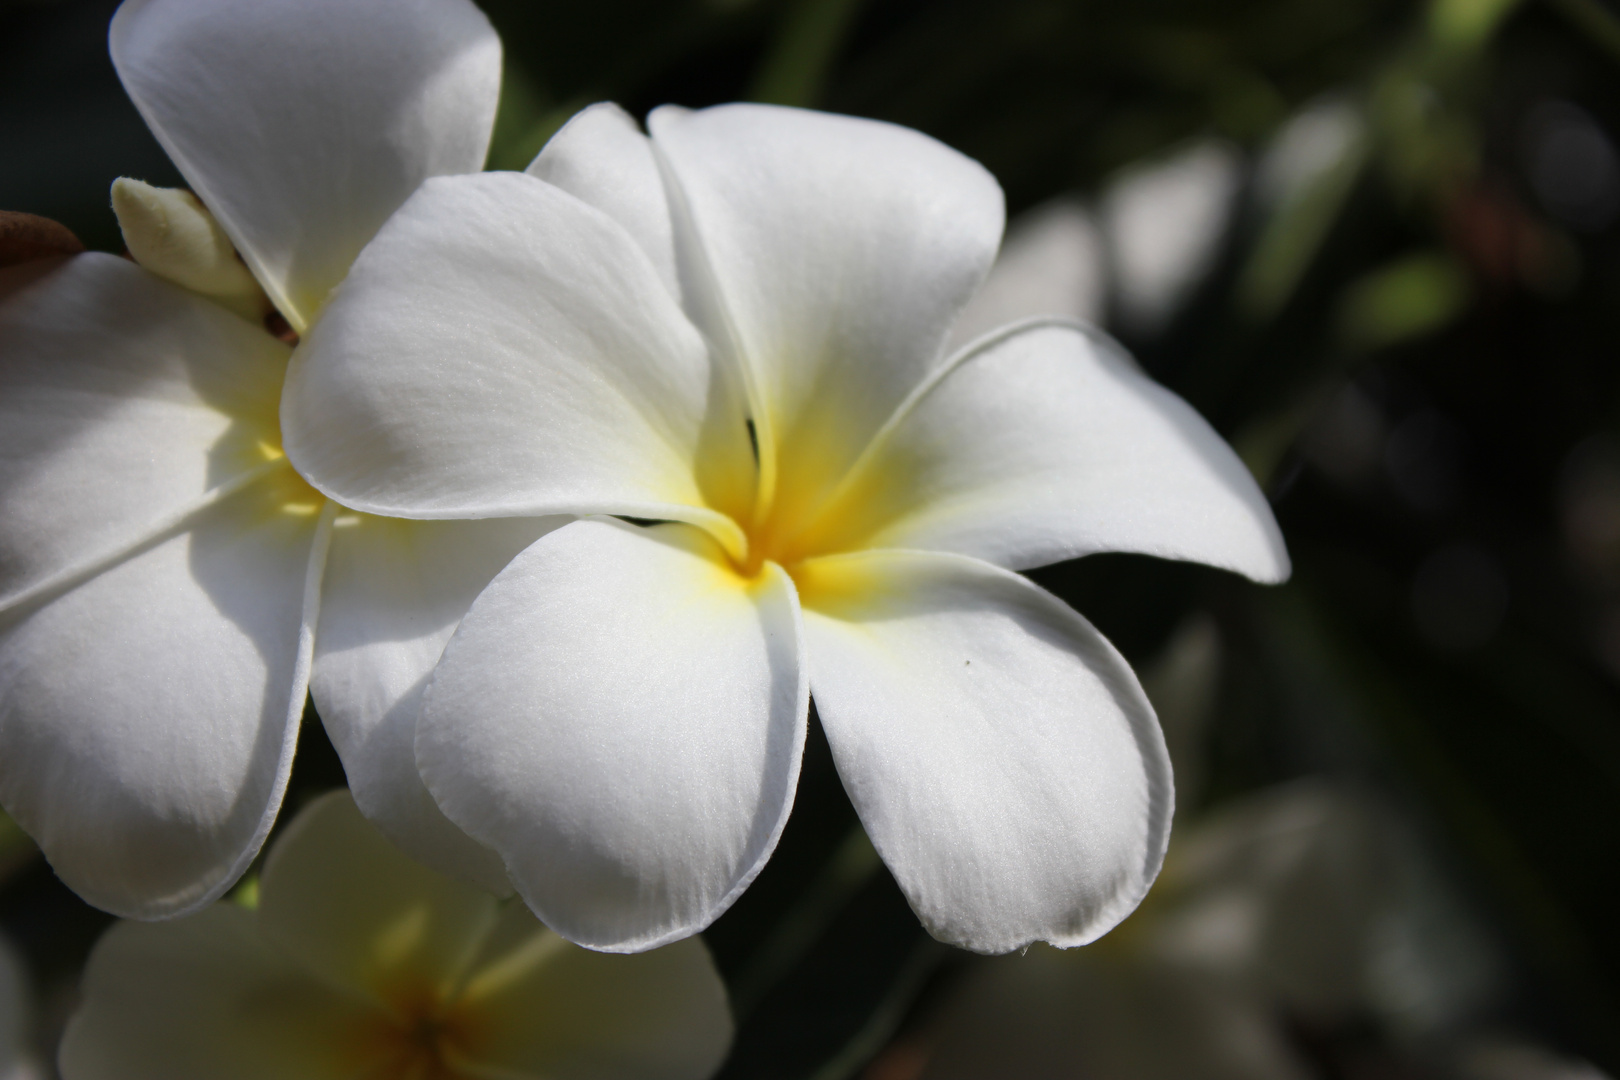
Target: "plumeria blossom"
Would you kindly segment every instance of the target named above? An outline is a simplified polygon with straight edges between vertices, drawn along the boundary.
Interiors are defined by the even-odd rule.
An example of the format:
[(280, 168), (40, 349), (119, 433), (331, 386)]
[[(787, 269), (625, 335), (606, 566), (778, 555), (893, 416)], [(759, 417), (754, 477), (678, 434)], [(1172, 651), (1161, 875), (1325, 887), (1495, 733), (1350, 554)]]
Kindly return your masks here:
[(540, 925), (522, 905), (436, 873), (400, 855), (358, 812), (347, 792), (324, 795), (299, 814), (270, 848), (254, 908), (225, 901), (189, 917), (159, 924), (125, 922), (113, 927), (95, 947), (84, 977), (82, 1006), (68, 1026), (59, 1057), (66, 1080), (501, 1080), (699, 1080), (714, 1073), (727, 1051), (733, 1031), (723, 986), (701, 941), (688, 941), (638, 957), (605, 956), (574, 947)]
[(283, 455), (279, 403), (290, 350), (260, 319), (273, 308), (293, 334), (306, 334), (359, 250), (425, 177), (481, 169), (498, 95), (501, 46), (487, 20), (468, 0), (127, 0), (111, 22), (110, 51), (124, 85), (195, 195), (121, 182), (114, 199), (137, 263), (96, 253), (67, 259), (4, 301), (0, 323), (0, 802), (40, 844), (60, 877), (93, 904), (134, 918), (172, 915), (209, 903), (241, 875), (266, 837), (286, 784), (308, 689), (312, 688), (362, 807), (419, 856), (503, 888), (500, 861), (440, 818), (416, 771), (412, 749), (416, 700), (446, 638), (474, 596), (506, 561), (549, 527), (545, 522), (405, 524), (344, 512), (302, 481)]
[(1068, 319), (1024, 321), (942, 356), (946, 333), (991, 266), (1004, 221), (1001, 191), (983, 167), (923, 135), (887, 124), (766, 106), (655, 110), (648, 137), (618, 108), (603, 104), (571, 120), (527, 172), (428, 180), (377, 235), (292, 363), (283, 411), (289, 457), (328, 496), (369, 512), (424, 518), (556, 514), (597, 515), (553, 531), (516, 557), (479, 596), (444, 651), (417, 720), (417, 765), (446, 816), (501, 855), (513, 883), (541, 919), (569, 939), (608, 951), (645, 949), (702, 929), (743, 891), (771, 853), (791, 807), (812, 692), (843, 783), (876, 847), (926, 926), (939, 938), (978, 950), (1005, 951), (1039, 938), (1070, 946), (1096, 938), (1132, 910), (1159, 869), (1174, 797), (1161, 731), (1128, 665), (1084, 619), (1015, 571), (1102, 550), (1200, 560), (1273, 582), (1288, 574), (1286, 553), (1262, 494), (1232, 452), (1185, 403), (1150, 381), (1104, 336)]

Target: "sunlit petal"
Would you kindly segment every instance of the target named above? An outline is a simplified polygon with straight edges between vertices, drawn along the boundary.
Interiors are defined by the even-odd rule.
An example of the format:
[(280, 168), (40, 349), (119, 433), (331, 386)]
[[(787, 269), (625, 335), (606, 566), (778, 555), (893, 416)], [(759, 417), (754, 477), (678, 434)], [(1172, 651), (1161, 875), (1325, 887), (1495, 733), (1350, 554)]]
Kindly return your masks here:
[(1159, 871), (1174, 802), (1169, 762), (1153, 712), (1125, 661), (1088, 623), (1056, 599), (1015, 574), (961, 556), (916, 552), (869, 552), (817, 560), (797, 567), (813, 693), (841, 778), (874, 844), (924, 924), (940, 939), (982, 952), (1005, 952), (1039, 939), (1066, 946), (1083, 944), (1105, 933), (1134, 909)]
[(674, 296), (681, 295), (669, 204), (656, 154), (651, 143), (631, 116), (613, 102), (591, 105), (574, 116), (549, 141), (526, 172), (576, 196), (615, 219), (634, 237)]
[(128, 93), (193, 190), (214, 213), (277, 305), (298, 330), (308, 326), (363, 245), (425, 177), (475, 171), (482, 167), (498, 97), (501, 59), (499, 39), (481, 12), (468, 0), (285, 0), (221, 3), (216, 0), (126, 0), (114, 17), (109, 37), (113, 60)]
[(570, 519), (502, 519), (478, 522), (410, 522), (349, 513), (338, 520), (328, 561), (311, 684), (312, 695), (339, 756), (355, 800), (368, 818), (407, 853), (438, 870), (505, 894), (511, 890), (499, 858), (446, 820), (424, 787), (416, 766), (414, 739), (422, 693), (445, 645), (476, 596), (511, 559), (537, 538)]
[(1018, 570), (1100, 551), (1125, 551), (1207, 563), (1271, 583), (1287, 578), (1290, 566), (1283, 540), (1264, 496), (1236, 454), (1187, 403), (1146, 377), (1107, 337), (1078, 325), (1038, 322), (967, 353), (902, 415), (803, 545), (815, 550), (847, 550), (854, 545), (956, 551)]
[(244, 480), (275, 467), (280, 456), (276, 410), (288, 349), (261, 329), (120, 259), (100, 253), (76, 256), (0, 307), (0, 607), (122, 554)]
[(750, 882), (774, 847), (791, 805), (803, 744), (807, 704), (793, 591), (784, 574), (769, 565), (752, 583), (739, 578), (714, 542), (690, 527), (673, 525), (644, 530), (610, 520), (577, 522), (545, 537), (516, 559), (478, 599), (452, 640), (428, 690), (418, 730), (418, 760), (429, 787), (449, 818), (503, 855), (515, 886), (542, 921), (573, 941), (611, 951), (637, 951), (691, 934), (715, 919)]
[(716, 341), (735, 350), (754, 383), (763, 457), (782, 451), (773, 485), (780, 498), (811, 501), (835, 478), (934, 362), (950, 325), (991, 265), (1003, 224), (1003, 196), (991, 175), (976, 163), (919, 132), (874, 121), (759, 105), (728, 105), (696, 112), (664, 107), (651, 114), (649, 129), (677, 179), (689, 234), (676, 242), (697, 246), (719, 295), (704, 327)]
[(287, 504), (288, 488), (302, 488), (286, 469), (221, 502), (190, 527), (15, 620), (0, 639), (0, 801), (41, 846), (60, 877), (89, 902), (118, 914), (152, 919), (193, 909), (221, 894), (246, 868), (270, 829), (287, 780), (306, 694), (313, 626), (305, 611), (320, 570), (316, 505)]
[(589, 511), (696, 520), (723, 530), (730, 522), (704, 507), (698, 457), (732, 472), (753, 475), (744, 416), (717, 405), (708, 350), (631, 236), (608, 216), (550, 185), (519, 173), (432, 180), (400, 211), (360, 258), (340, 294), (292, 361), (282, 411), (288, 452), (303, 474), (347, 506), (383, 514), (423, 518), (525, 516)]

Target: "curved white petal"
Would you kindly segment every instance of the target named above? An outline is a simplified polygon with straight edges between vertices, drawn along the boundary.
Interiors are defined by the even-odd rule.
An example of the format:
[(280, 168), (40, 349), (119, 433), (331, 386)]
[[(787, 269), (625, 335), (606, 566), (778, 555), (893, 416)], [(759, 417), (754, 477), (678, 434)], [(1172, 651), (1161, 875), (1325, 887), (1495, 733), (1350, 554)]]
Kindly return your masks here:
[(467, 0), (266, 0), (221, 4), (214, 0), (126, 0), (113, 19), (109, 39), (113, 61), (128, 93), (191, 187), (214, 213), (273, 300), (297, 330), (307, 328), (366, 241), (426, 177), (479, 170), (487, 148), (500, 87), (500, 40), (481, 12)]
[(607, 214), (624, 227), (647, 255), (672, 295), (681, 296), (670, 209), (659, 164), (650, 140), (631, 116), (613, 102), (595, 103), (575, 115), (550, 139), (526, 172), (566, 191)]
[(259, 328), (118, 258), (94, 253), (76, 256), (0, 306), (0, 609), (128, 550), (268, 466), (279, 456), (277, 407), (289, 349)]
[(770, 565), (751, 586), (738, 578), (713, 542), (690, 526), (668, 525), (645, 530), (609, 520), (589, 520), (561, 528), (530, 547), (491, 583), (465, 617), (430, 683), (418, 727), (417, 754), (424, 778), (447, 817), (502, 854), (517, 890), (541, 919), (571, 941), (607, 951), (638, 951), (690, 935), (708, 925), (743, 891), (773, 850), (793, 799), (805, 732), (807, 700), (793, 590), (785, 575)]
[(487, 959), (472, 972), (461, 999), (463, 1009), (477, 1017), (478, 1037), (466, 1048), (467, 1063), (495, 1075), (544, 1077), (548, 1080), (598, 1080), (614, 1076), (667, 1080), (702, 1080), (714, 1074), (730, 1046), (732, 1029), (725, 989), (701, 938), (690, 938), (635, 956), (604, 955), (571, 945), (540, 924), (526, 908), (514, 903), (503, 910), (500, 922), (484, 946)]
[(328, 560), (310, 689), (325, 726), (341, 759), (351, 791), (362, 812), (406, 853), (440, 871), (504, 895), (512, 890), (499, 857), (446, 820), (428, 793), (417, 770), (414, 741), (422, 693), (444, 646), (479, 592), (520, 550), (570, 518), (506, 519), (472, 522), (415, 522), (348, 513), (338, 519)]
[(321, 556), (315, 504), (286, 504), (304, 488), (285, 467), (211, 509), (187, 531), (156, 544), (15, 621), (0, 638), (0, 801), (41, 846), (59, 876), (90, 903), (127, 917), (154, 918), (181, 913), (215, 899), (246, 869), (270, 828), (285, 788), (305, 698)]
[(1186, 402), (1145, 376), (1119, 347), (1099, 332), (1077, 324), (1040, 322), (1014, 328), (963, 353), (899, 415), (800, 547), (824, 551), (877, 547), (955, 551), (1018, 570), (1100, 551), (1123, 551), (1201, 562), (1272, 583), (1287, 578), (1291, 566), (1281, 535), (1263, 493), (1233, 451)]
[(677, 223), (677, 243), (695, 244), (712, 277), (719, 307), (704, 327), (717, 342), (730, 342), (753, 382), (763, 458), (782, 448), (775, 485), (782, 498), (812, 499), (840, 475), (864, 443), (935, 362), (950, 324), (984, 277), (995, 255), (1004, 220), (1003, 197), (993, 177), (976, 162), (915, 131), (880, 122), (763, 105), (727, 105), (696, 112), (663, 107), (648, 119), (653, 139), (670, 164), (686, 214)]
[(587, 511), (728, 523), (703, 507), (705, 494), (698, 461), (752, 479), (744, 416), (715, 396), (716, 379), (705, 346), (630, 235), (610, 218), (565, 192), (520, 173), (489, 173), (427, 182), (365, 250), (340, 293), (291, 362), (282, 409), (287, 451), (304, 475), (346, 505), (379, 514), (425, 518), (519, 516)]
[(796, 567), (814, 698), (840, 775), (867, 831), (924, 925), (939, 939), (981, 952), (1006, 952), (1040, 939), (1064, 946), (1085, 944), (1111, 929), (1137, 906), (1162, 864), (1173, 804), (1170, 762), (1150, 706), (1125, 661), (1082, 617), (1020, 576), (972, 559), (940, 553), (883, 551), (814, 560)]
[(285, 954), (335, 985), (389, 1008), (415, 995), (442, 1001), (456, 989), (496, 922), (500, 901), (480, 888), (450, 879), (408, 859), (365, 820), (346, 791), (339, 789), (308, 805), (276, 840), (265, 863), (258, 910), (260, 931)]
[(349, 1080), (356, 1075), (353, 1048), (344, 1037), (347, 1031), (364, 1030), (374, 1015), (365, 1005), (324, 986), (259, 936), (252, 911), (222, 903), (185, 919), (153, 924), (127, 922), (114, 925), (94, 947), (83, 981), (83, 1004), (67, 1026), (60, 1053), (61, 1074), (76, 1080), (285, 1080)]

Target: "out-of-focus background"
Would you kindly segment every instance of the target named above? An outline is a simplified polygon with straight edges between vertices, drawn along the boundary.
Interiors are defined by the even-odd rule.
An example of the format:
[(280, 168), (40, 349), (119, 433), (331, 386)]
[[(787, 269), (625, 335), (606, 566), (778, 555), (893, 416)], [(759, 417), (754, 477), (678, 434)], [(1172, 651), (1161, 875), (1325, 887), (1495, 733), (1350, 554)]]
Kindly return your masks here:
[[(1006, 188), (1012, 223), (994, 282), (965, 320), (964, 336), (1025, 313), (1064, 312), (1102, 323), (1233, 442), (1272, 498), (1296, 565), (1290, 584), (1266, 590), (1220, 572), (1130, 556), (1096, 556), (1034, 573), (1097, 624), (1133, 662), (1161, 713), (1178, 769), (1175, 838), (1164, 875), (1139, 913), (1095, 947), (981, 959), (936, 945), (923, 934), (857, 826), (818, 731), (813, 733), (795, 812), (777, 855), (751, 891), (705, 935), (732, 990), (740, 1032), (725, 1078), (1000, 1078), (1584, 1080), (1620, 1073), (1620, 151), (1620, 5), (1596, 0), (483, 0), (507, 47), (504, 97), (490, 168), (521, 168), (577, 107), (609, 97), (635, 111), (749, 98), (881, 118), (922, 129), (984, 162)], [(112, 0), (0, 0), (0, 207), (58, 218), (93, 248), (122, 249), (107, 192), (116, 175), (180, 182), (121, 91), (104, 50)], [(72, 898), (8, 821), (0, 827), (0, 1070), (44, 1076), (86, 952), (107, 919)], [(343, 779), (311, 715), (289, 806)]]

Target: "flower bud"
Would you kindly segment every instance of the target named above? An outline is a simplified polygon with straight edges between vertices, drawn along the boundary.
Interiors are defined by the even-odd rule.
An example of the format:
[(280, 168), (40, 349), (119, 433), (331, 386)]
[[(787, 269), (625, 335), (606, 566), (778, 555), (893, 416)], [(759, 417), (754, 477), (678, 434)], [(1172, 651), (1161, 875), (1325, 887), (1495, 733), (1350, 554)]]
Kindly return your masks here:
[(127, 248), (134, 260), (151, 272), (185, 288), (204, 295), (256, 323), (271, 310), (270, 302), (209, 210), (188, 190), (156, 187), (124, 176), (112, 185), (112, 201)]

